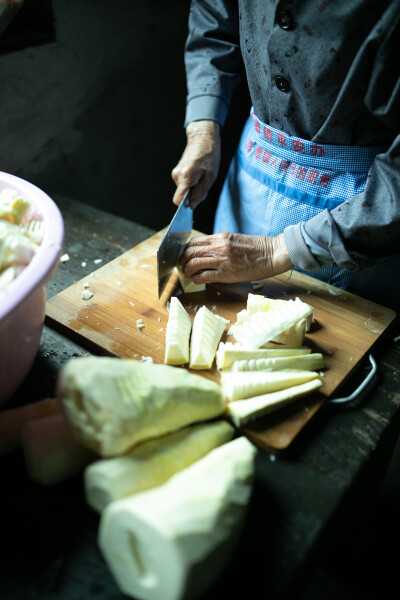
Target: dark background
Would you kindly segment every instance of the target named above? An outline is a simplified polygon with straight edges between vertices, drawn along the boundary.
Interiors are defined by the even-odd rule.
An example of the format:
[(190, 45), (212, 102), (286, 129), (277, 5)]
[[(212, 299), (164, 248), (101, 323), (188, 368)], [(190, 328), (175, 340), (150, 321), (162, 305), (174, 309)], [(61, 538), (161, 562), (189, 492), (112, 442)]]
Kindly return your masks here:
[[(0, 170), (17, 175), (39, 186), (51, 196), (63, 195), (95, 206), (158, 230), (168, 224), (176, 209), (171, 201), (175, 187), (170, 174), (182, 154), (186, 140), (183, 126), (185, 110), (186, 87), (183, 55), (190, 0), (153, 1), (137, 0), (26, 0), (23, 8), (0, 35)], [(222, 135), (223, 157), (220, 175), (206, 202), (196, 210), (194, 227), (207, 233), (211, 232), (214, 213), (221, 185), (250, 107), (247, 91), (243, 86), (236, 94)]]

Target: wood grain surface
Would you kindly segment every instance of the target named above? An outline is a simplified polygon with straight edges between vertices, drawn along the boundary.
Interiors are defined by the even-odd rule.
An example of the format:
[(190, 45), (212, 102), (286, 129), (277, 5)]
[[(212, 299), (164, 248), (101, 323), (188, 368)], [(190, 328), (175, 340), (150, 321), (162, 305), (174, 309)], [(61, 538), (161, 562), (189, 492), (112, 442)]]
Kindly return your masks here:
[[(242, 432), (258, 446), (270, 452), (286, 449), (327, 399), (347, 380), (395, 317), (394, 311), (371, 302), (302, 274), (291, 272), (264, 281), (261, 289), (253, 290), (251, 283), (208, 285), (206, 291), (179, 295), (180, 300), (193, 320), (196, 310), (203, 305), (233, 323), (238, 312), (245, 307), (248, 293), (258, 293), (271, 298), (288, 299), (298, 297), (314, 306), (314, 321), (304, 343), (323, 355), (326, 363), (321, 391), (296, 402), (291, 406), (271, 414), (244, 427)], [(164, 363), (165, 333), (168, 318), (167, 303), (170, 297), (180, 291), (178, 278), (173, 274), (162, 296), (158, 298), (156, 251), (166, 230), (162, 230), (51, 298), (46, 304), (46, 323), (83, 345), (92, 353), (141, 360), (145, 357), (151, 357), (155, 363)], [(221, 375), (215, 365), (211, 370), (195, 372), (218, 382)], [(88, 300), (82, 299), (81, 293), (87, 289), (94, 295)], [(222, 341), (234, 341), (232, 337), (227, 336), (228, 324)], [(144, 327), (136, 326), (139, 319), (143, 322)]]

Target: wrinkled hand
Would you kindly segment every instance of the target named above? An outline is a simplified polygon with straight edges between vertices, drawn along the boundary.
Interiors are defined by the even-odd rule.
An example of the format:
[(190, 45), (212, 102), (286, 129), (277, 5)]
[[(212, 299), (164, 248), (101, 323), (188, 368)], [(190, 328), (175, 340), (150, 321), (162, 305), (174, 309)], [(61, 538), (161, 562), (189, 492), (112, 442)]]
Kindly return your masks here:
[(220, 164), (220, 127), (218, 123), (210, 120), (191, 122), (187, 127), (186, 131), (187, 137), (187, 144), (183, 154), (178, 164), (172, 171), (172, 177), (177, 186), (173, 199), (174, 204), (179, 205), (182, 201), (185, 193), (189, 188), (193, 188), (190, 197), (190, 206), (193, 209), (206, 198), (208, 192), (215, 180), (217, 176)]
[(195, 284), (218, 282), (229, 283), (251, 281), (263, 279), (282, 273), (292, 268), (292, 263), (286, 248), (283, 234), (274, 238), (262, 236), (256, 236), (224, 232), (208, 236), (192, 238), (187, 245), (179, 261), (185, 275), (191, 277)]

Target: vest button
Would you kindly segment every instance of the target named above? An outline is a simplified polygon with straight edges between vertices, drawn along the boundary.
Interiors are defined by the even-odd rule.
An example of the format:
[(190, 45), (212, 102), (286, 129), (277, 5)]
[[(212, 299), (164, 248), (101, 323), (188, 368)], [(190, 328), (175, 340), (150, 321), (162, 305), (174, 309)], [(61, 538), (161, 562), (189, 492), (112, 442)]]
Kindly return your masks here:
[(280, 27), (284, 30), (289, 30), (293, 28), (294, 26), (294, 22), (290, 13), (291, 12), (285, 11), (280, 11), (277, 15), (277, 22)]
[(290, 91), (290, 84), (288, 80), (281, 76), (277, 76), (275, 79), (275, 84), (277, 88), (281, 91), (286, 93)]

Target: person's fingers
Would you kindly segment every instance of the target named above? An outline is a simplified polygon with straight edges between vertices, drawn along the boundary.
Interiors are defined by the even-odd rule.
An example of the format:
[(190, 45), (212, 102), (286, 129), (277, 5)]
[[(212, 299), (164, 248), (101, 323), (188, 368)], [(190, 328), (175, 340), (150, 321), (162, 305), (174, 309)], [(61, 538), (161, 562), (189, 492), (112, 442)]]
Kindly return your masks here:
[(180, 205), (188, 189), (191, 189), (190, 196), (190, 206), (193, 210), (206, 198), (207, 194), (204, 189), (204, 186), (201, 185), (201, 183), (194, 185), (188, 185), (187, 180), (177, 187), (173, 197), (173, 203), (178, 206)]
[(232, 238), (234, 234), (230, 234), (229, 232), (224, 232), (220, 233), (212, 234), (205, 236), (200, 236), (192, 238), (189, 243), (192, 246), (196, 246), (219, 245), (223, 245)]
[(196, 186), (192, 187), (192, 189), (190, 195), (190, 207), (194, 210), (207, 196), (207, 192), (204, 185), (203, 180), (200, 180), (200, 181)]
[(190, 239), (186, 246), (187, 249), (192, 248), (203, 246), (212, 246), (224, 240), (228, 239), (231, 234), (224, 232), (225, 233), (210, 234), (212, 235), (197, 236)]
[[(180, 205), (187, 190), (192, 187), (190, 201), (190, 205), (192, 209), (196, 208), (206, 197), (218, 173), (220, 157), (220, 148), (219, 133), (214, 122), (199, 123), (188, 129), (189, 133), (188, 137), (188, 141), (182, 156), (175, 168), (171, 171), (171, 176), (177, 187), (173, 199), (174, 204)], [(209, 132), (205, 136), (204, 131)]]
[(205, 235), (203, 236), (196, 236), (191, 238), (188, 242), (186, 246), (187, 249), (196, 248), (194, 247), (209, 246), (213, 244), (212, 240), (213, 236), (211, 235)]
[[(179, 258), (178, 263), (185, 274), (188, 262), (194, 259), (202, 259), (210, 258), (215, 262), (214, 269), (217, 264), (226, 267), (228, 263), (234, 261), (233, 253), (229, 251), (227, 244), (231, 234), (225, 233), (211, 235), (192, 238), (186, 245), (184, 250)], [(203, 269), (203, 265), (197, 266), (198, 271)], [(194, 272), (192, 263), (190, 273)]]
[(172, 172), (172, 177), (177, 186), (173, 199), (174, 204), (180, 205), (187, 190), (191, 188), (190, 205), (193, 210), (206, 197), (208, 190), (206, 192), (206, 183), (208, 179), (205, 174), (204, 169), (199, 167), (195, 162), (191, 164), (178, 164)]
[(176, 189), (173, 198), (173, 203), (177, 206), (179, 206), (183, 200), (184, 196), (186, 192), (189, 187), (185, 184), (180, 184)]
[(207, 270), (213, 270), (219, 267), (219, 261), (212, 256), (195, 256), (188, 261), (185, 265), (183, 269), (184, 275), (191, 277), (196, 273), (200, 271)]
[(178, 263), (180, 267), (184, 270), (188, 262), (192, 259), (198, 257), (211, 256), (215, 257), (216, 253), (215, 249), (212, 244), (208, 243), (203, 243), (202, 238), (191, 238), (201, 240), (201, 243), (198, 244), (194, 243), (190, 240), (179, 258)]
[(225, 282), (223, 277), (221, 277), (221, 272), (218, 270), (205, 270), (199, 272), (192, 276), (192, 281), (197, 285), (201, 284), (205, 284), (219, 282)]
[(173, 200), (174, 204), (179, 205), (182, 201), (187, 190), (191, 188), (190, 199), (190, 207), (194, 210), (200, 203), (206, 199), (210, 188), (214, 180), (214, 177), (208, 173), (204, 172), (201, 174), (199, 170), (198, 172), (188, 172), (185, 177), (181, 178), (177, 188), (174, 194)]
[(179, 163), (172, 172), (172, 177), (177, 186), (173, 199), (174, 204), (179, 205), (182, 201), (185, 194), (188, 189), (196, 185), (201, 178), (201, 174), (194, 166), (182, 168)]
[(204, 172), (198, 183), (192, 190), (190, 197), (190, 205), (193, 210), (202, 202), (206, 199), (209, 191), (216, 178), (215, 174), (209, 171), (204, 171)]
[(180, 173), (180, 163), (178, 163), (173, 169), (171, 172), (171, 176), (173, 180), (177, 186), (179, 185)]

